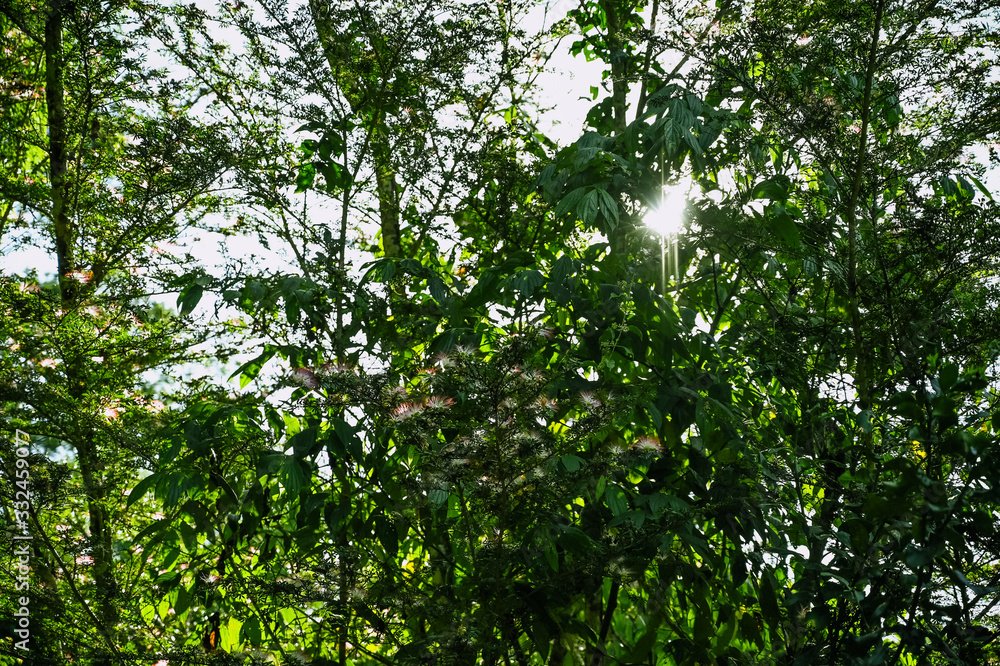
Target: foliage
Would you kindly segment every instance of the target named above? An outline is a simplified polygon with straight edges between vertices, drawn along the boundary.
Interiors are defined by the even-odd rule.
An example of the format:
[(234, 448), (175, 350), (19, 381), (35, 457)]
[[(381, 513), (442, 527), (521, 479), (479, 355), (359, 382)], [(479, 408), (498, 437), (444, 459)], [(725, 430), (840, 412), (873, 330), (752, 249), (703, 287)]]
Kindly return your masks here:
[[(1, 385), (5, 427), (31, 436), (32, 659), (39, 663), (200, 663), (837, 664), (993, 663), (998, 658), (997, 483), (997, 209), (979, 163), (996, 137), (995, 4), (958, 2), (676, 3), (600, 0), (581, 3), (546, 33), (525, 33), (531, 5), (512, 3), (392, 3), (225, 4), (214, 15), (196, 5), (69, 6), (53, 0), (42, 26), (19, 6), (0, 3), (11, 58), (3, 79), (30, 91), (57, 81), (66, 99), (27, 94), (2, 106), (5, 231), (20, 224), (56, 247), (57, 284), (38, 283), (37, 275), (4, 277)], [(540, 132), (535, 78), (559, 38), (569, 34), (571, 52), (606, 65), (581, 139), (561, 148)], [(257, 243), (289, 261), (264, 265), (248, 256), (206, 270), (181, 255), (159, 262), (144, 249), (198, 224)], [(641, 220), (678, 178), (696, 184), (665, 285), (662, 248)], [(186, 363), (218, 372), (236, 347), (246, 352), (225, 389), (204, 381), (147, 381), (139, 373)], [(171, 63), (173, 79), (129, 57), (155, 40)], [(19, 486), (13, 445), (3, 457), (8, 523)], [(157, 288), (176, 294), (176, 313), (147, 300)], [(72, 64), (99, 40), (102, 68)], [(3, 578), (7, 618), (16, 609), (15, 574)], [(197, 322), (214, 299), (216, 330)], [(229, 222), (201, 223), (201, 216), (221, 209)], [(158, 81), (143, 94), (128, 84)], [(115, 21), (137, 28), (127, 40)]]

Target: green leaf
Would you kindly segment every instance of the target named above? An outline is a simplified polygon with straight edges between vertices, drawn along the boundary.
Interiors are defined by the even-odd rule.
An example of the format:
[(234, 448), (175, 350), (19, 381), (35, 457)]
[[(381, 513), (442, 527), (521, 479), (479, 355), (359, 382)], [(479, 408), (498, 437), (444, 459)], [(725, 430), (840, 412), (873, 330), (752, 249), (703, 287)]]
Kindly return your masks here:
[(585, 461), (578, 456), (571, 454), (567, 454), (560, 457), (560, 461), (564, 468), (569, 472), (575, 472), (579, 470), (581, 466)]
[(564, 528), (562, 533), (557, 540), (558, 545), (568, 551), (577, 554), (583, 554), (591, 551), (596, 547), (596, 543), (579, 528), (570, 524)]
[(968, 178), (990, 201), (994, 200), (993, 194), (989, 190), (979, 179), (970, 175)]
[(757, 184), (754, 188), (752, 194), (752, 198), (757, 199), (768, 199), (776, 201), (783, 201), (788, 199), (790, 182), (787, 176), (780, 176), (780, 175)]
[(281, 468), (281, 474), (286, 489), (290, 495), (296, 496), (305, 484), (307, 477), (303, 469), (303, 463), (293, 456), (285, 456)]
[(797, 226), (793, 218), (785, 213), (781, 213), (771, 218), (771, 227), (782, 243), (797, 249), (801, 244), (800, 234)]
[(204, 289), (200, 284), (194, 282), (187, 285), (180, 293), (177, 300), (177, 305), (180, 309), (180, 315), (184, 316), (192, 312), (199, 302), (203, 295)]
[(619, 486), (611, 484), (606, 487), (604, 495), (606, 503), (613, 515), (618, 516), (624, 514), (628, 509), (628, 503), (626, 494)]
[(522, 271), (515, 275), (512, 281), (512, 286), (518, 291), (526, 296), (531, 296), (537, 288), (541, 286), (544, 282), (544, 277), (538, 270), (531, 269)]
[(191, 606), (192, 602), (194, 599), (192, 594), (184, 586), (179, 586), (173, 608), (174, 612), (177, 617), (182, 617)]
[(295, 182), (296, 186), (296, 193), (304, 192), (312, 187), (315, 177), (316, 172), (314, 167), (310, 162), (299, 167)]
[(924, 547), (919, 547), (912, 545), (908, 547), (904, 557), (905, 563), (913, 569), (917, 569), (929, 566), (945, 551), (945, 543), (942, 541), (939, 543)]
[(959, 369), (957, 365), (950, 363), (941, 368), (939, 382), (942, 390), (947, 391), (954, 387), (957, 382), (959, 374)]
[(343, 419), (335, 417), (333, 420), (334, 430), (335, 434), (349, 454), (356, 460), (360, 460), (363, 456), (363, 447), (353, 428), (346, 423)]
[(258, 646), (262, 644), (262, 630), (258, 616), (251, 615), (241, 628), (241, 637), (252, 646)]
[(775, 630), (781, 621), (781, 614), (777, 597), (777, 585), (773, 576), (770, 570), (765, 569), (759, 581), (759, 601), (763, 617), (773, 631)]
[(198, 541), (196, 532), (188, 522), (184, 520), (182, 520), (177, 523), (179, 532), (185, 547), (190, 552), (194, 552), (198, 545)]
[[(649, 625), (628, 653), (628, 661), (634, 663), (643, 663), (649, 660), (652, 655), (653, 648), (656, 643), (659, 622)], [(655, 617), (659, 619), (659, 613)]]
[(129, 495), (127, 502), (127, 507), (131, 506), (142, 498), (150, 488), (154, 487), (160, 478), (157, 473), (153, 473), (140, 480), (135, 486)]
[(593, 189), (584, 196), (576, 208), (578, 218), (584, 223), (589, 225), (595, 222), (599, 208), (599, 189)]
[(176, 506), (192, 483), (190, 479), (183, 472), (172, 472), (166, 480), (166, 486), (163, 499), (165, 506), (170, 507)]
[(587, 190), (584, 186), (572, 191), (560, 200), (554, 211), (554, 217), (559, 218), (571, 211), (576, 209), (577, 205), (584, 196)]
[(614, 230), (617, 226), (619, 222), (619, 209), (618, 204), (610, 194), (602, 188), (597, 190), (600, 199), (599, 204), (600, 210), (608, 224), (609, 230)]
[(555, 261), (550, 272), (550, 277), (553, 282), (562, 283), (566, 277), (570, 274), (573, 269), (573, 261), (569, 256), (564, 254)]
[(245, 363), (236, 370), (229, 378), (230, 380), (237, 376), (240, 376), (240, 389), (244, 388), (259, 375), (265, 363), (275, 356), (278, 351), (276, 346), (266, 345), (264, 351), (256, 357)]
[(317, 434), (318, 430), (317, 426), (312, 426), (301, 431), (292, 437), (289, 443), (292, 448), (294, 457), (299, 460), (302, 460), (309, 456), (314, 455), (319, 447), (317, 445)]
[(554, 544), (544, 550), (544, 556), (546, 561), (553, 570), (558, 572), (559, 568), (559, 564), (558, 553)]
[(384, 515), (379, 515), (375, 517), (374, 526), (374, 531), (377, 538), (385, 550), (388, 556), (392, 558), (396, 557), (398, 553), (399, 545), (397, 532), (395, 527), (390, 519)]

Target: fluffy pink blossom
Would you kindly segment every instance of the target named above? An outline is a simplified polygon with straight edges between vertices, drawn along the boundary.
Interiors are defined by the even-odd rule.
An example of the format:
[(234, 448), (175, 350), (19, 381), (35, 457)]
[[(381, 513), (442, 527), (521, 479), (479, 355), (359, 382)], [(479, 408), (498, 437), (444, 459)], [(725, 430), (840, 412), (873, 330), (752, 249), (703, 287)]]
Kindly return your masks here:
[(307, 388), (312, 389), (318, 388), (319, 383), (315, 373), (311, 369), (303, 367), (292, 370), (292, 380)]
[(662, 452), (662, 447), (658, 439), (654, 437), (642, 437), (633, 444), (633, 448), (646, 451)]
[(454, 400), (450, 398), (442, 396), (431, 396), (426, 403), (427, 407), (433, 409), (443, 409), (451, 407), (455, 404)]
[(422, 411), (423, 406), (417, 403), (411, 402), (406, 402), (393, 409), (390, 414), (390, 418), (395, 421), (402, 421), (418, 414)]
[(558, 404), (556, 400), (543, 396), (538, 398), (535, 402), (536, 406), (544, 409), (555, 410), (558, 408)]
[(442, 369), (446, 369), (454, 366), (455, 364), (454, 360), (446, 353), (442, 352), (435, 356), (434, 364), (442, 368)]

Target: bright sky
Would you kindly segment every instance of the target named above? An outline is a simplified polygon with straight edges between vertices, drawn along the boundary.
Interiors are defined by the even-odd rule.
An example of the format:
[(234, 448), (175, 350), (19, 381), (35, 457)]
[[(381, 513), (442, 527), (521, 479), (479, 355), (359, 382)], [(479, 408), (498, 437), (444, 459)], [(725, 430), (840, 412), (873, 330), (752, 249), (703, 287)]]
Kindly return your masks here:
[[(599, 62), (587, 63), (582, 56), (575, 58), (566, 52), (573, 38), (566, 38), (549, 64), (549, 70), (539, 78), (539, 101), (543, 107), (556, 108), (538, 119), (539, 129), (562, 146), (579, 139), (587, 112), (593, 103), (588, 95), (590, 86), (599, 84), (602, 68)], [(182, 245), (205, 267), (220, 266), (223, 260), (219, 245), (224, 243), (231, 257), (254, 253), (267, 265), (274, 267), (281, 261), (277, 253), (268, 252), (253, 239), (226, 238), (199, 231), (185, 236), (187, 241), (199, 240)], [(55, 259), (51, 248), (25, 248), (15, 252), (0, 246), (4, 272), (23, 273), (35, 268), (41, 280), (53, 279), (55, 273)], [(547, 17), (540, 8), (530, 16), (527, 22), (529, 26), (536, 28), (547, 25), (564, 16), (576, 3), (569, 0), (556, 0), (554, 7), (550, 9)], [(198, 0), (198, 4), (211, 13), (217, 11), (216, 2), (212, 0)], [(155, 57), (148, 61), (153, 66), (160, 66)], [(236, 42), (240, 37), (234, 33), (229, 41)], [(163, 301), (170, 306), (175, 305), (169, 297)]]
[[(551, 111), (537, 119), (540, 130), (563, 146), (576, 140), (581, 134), (586, 113), (594, 102), (590, 99), (590, 86), (600, 86), (603, 64), (596, 62), (588, 63), (582, 56), (574, 57), (567, 52), (574, 37), (566, 37), (549, 63), (549, 70), (539, 80), (541, 93), (539, 101), (543, 107), (553, 107)], [(231, 256), (254, 253), (270, 266), (276, 266), (275, 261), (280, 261), (276, 253), (269, 253), (256, 242), (248, 239), (221, 238), (202, 232), (188, 235), (188, 240), (198, 237), (200, 241), (184, 245), (197, 260), (207, 267), (220, 265), (223, 260), (218, 246), (223, 242)], [(30, 248), (16, 253), (7, 253), (3, 258), (4, 270), (20, 274), (34, 267), (42, 280), (54, 276), (54, 257), (49, 249)], [(531, 14), (526, 22), (531, 29), (551, 24), (577, 5), (574, 0), (556, 0), (546, 16), (540, 6)], [(664, 225), (675, 227), (679, 219), (679, 206), (683, 204), (682, 196), (664, 196), (664, 203), (651, 219), (653, 227)], [(995, 170), (987, 175), (986, 184), (991, 191), (1000, 191), (1000, 170)], [(215, 0), (199, 0), (199, 4), (211, 13), (215, 11)], [(174, 305), (168, 297), (167, 304)], [(0, 254), (7, 249), (0, 247)], [(239, 38), (234, 35), (232, 41)]]

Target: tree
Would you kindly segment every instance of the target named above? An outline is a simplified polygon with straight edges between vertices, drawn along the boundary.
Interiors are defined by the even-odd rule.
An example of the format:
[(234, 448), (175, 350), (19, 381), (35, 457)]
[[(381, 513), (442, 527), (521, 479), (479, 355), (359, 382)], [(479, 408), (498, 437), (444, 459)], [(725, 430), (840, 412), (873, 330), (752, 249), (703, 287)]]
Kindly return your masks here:
[[(129, 606), (143, 561), (128, 548), (137, 530), (136, 516), (125, 513), (121, 494), (136, 482), (136, 468), (153, 464), (155, 434), (173, 418), (163, 404), (190, 400), (142, 379), (142, 374), (201, 357), (190, 349), (209, 335), (149, 302), (149, 298), (178, 284), (173, 257), (155, 254), (154, 246), (175, 239), (214, 203), (212, 192), (232, 152), (224, 133), (186, 117), (184, 104), (155, 89), (163, 74), (144, 67), (133, 51), (142, 44), (142, 29), (127, 36), (124, 28), (134, 17), (126, 4), (53, 1), (40, 8), (12, 2), (0, 4), (5, 78), (16, 92), (3, 103), (2, 241), (5, 247), (32, 245), (47, 250), (56, 281), (46, 282), (36, 273), (1, 276), (3, 328), (2, 377), (3, 427), (18, 444), (4, 448), (4, 511), (11, 530), (30, 537), (31, 588), (20, 585), (14, 570), (4, 570), (4, 606), (7, 617), (22, 605), (31, 612), (30, 641), (4, 645), (6, 658), (22, 657), (35, 664), (87, 659), (97, 664), (120, 658), (144, 623), (140, 604)], [(29, 461), (29, 479), (15, 475), (20, 457)], [(13, 453), (27, 442), (28, 458)]]
[[(994, 361), (983, 341), (993, 338), (994, 318), (983, 306), (994, 301), (994, 204), (966, 150), (995, 134), (990, 61), (976, 48), (990, 38), (980, 20), (996, 12), (993, 6), (955, 7), (934, 3), (912, 8), (886, 3), (822, 5), (795, 17), (784, 4), (757, 3), (752, 10), (729, 7), (716, 24), (690, 25), (687, 34), (710, 39), (711, 47), (686, 53), (703, 63), (683, 73), (664, 104), (652, 96), (636, 115), (655, 115), (658, 121), (624, 127), (599, 115), (594, 127), (609, 136), (583, 138), (559, 165), (581, 164), (577, 155), (589, 148), (587, 169), (567, 168), (553, 180), (552, 200), (614, 233), (615, 216), (597, 217), (587, 202), (603, 189), (628, 204), (648, 200), (649, 179), (621, 179), (621, 174), (682, 167), (684, 158), (708, 197), (695, 203), (691, 250), (684, 252), (676, 301), (706, 322), (719, 354), (703, 354), (746, 369), (744, 397), (766, 475), (779, 482), (768, 513), (744, 537), (772, 554), (751, 567), (752, 594), (770, 631), (757, 636), (758, 627), (741, 627), (733, 636), (754, 639), (773, 659), (890, 662), (936, 654), (973, 663), (985, 659), (994, 636), (991, 612), (995, 564), (986, 556), (993, 491), (979, 486), (993, 400), (980, 373)], [(593, 6), (593, 13), (607, 17), (607, 45), (614, 43), (609, 9)], [(973, 532), (953, 527), (967, 520), (982, 526)], [(711, 122), (724, 117), (720, 144)], [(647, 111), (651, 102), (666, 106), (659, 114)]]

